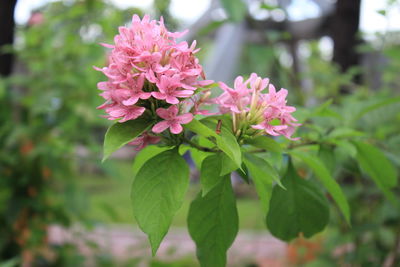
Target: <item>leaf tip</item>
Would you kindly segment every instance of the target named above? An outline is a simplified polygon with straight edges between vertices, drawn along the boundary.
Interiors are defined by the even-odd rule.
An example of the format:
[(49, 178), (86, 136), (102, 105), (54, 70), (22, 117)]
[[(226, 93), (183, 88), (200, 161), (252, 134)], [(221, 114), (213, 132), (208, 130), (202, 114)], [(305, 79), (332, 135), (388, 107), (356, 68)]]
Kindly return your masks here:
[(155, 238), (149, 235), (148, 236), (149, 240), (151, 245), (152, 257), (155, 257), (158, 250), (160, 246), (161, 242), (161, 240), (158, 241), (153, 239)]

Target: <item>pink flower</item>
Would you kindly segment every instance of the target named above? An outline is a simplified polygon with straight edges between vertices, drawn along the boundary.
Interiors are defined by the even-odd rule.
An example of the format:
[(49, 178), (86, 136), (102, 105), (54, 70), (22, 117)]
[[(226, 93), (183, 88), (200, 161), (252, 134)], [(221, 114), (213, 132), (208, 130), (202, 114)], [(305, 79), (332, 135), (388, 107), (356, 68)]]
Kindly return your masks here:
[[(269, 135), (276, 136), (282, 135), (289, 139), (294, 140), (291, 136), (299, 124), (295, 122), (297, 121), (291, 114), (297, 109), (287, 105), (286, 97), (288, 92), (285, 88), (277, 92), (274, 86), (270, 84), (268, 78), (263, 79), (253, 72), (249, 79), (244, 82), (242, 76), (236, 77), (233, 89), (221, 82), (219, 84), (224, 91), (215, 101), (219, 105), (220, 113), (226, 113), (231, 112), (233, 117), (233, 129), (235, 134), (239, 135), (248, 130), (247, 134), (255, 134), (253, 129), (262, 131)], [(268, 86), (269, 92), (265, 93), (263, 92)]]
[(168, 128), (170, 128), (171, 133), (176, 134), (177, 134), (181, 133), (183, 129), (181, 125), (182, 124), (186, 124), (193, 120), (193, 114), (189, 113), (178, 115), (178, 107), (174, 105), (173, 105), (166, 109), (164, 108), (157, 108), (156, 112), (158, 116), (164, 119), (164, 121), (159, 122), (153, 126), (152, 131), (155, 133), (160, 133), (164, 131)]
[(131, 77), (132, 78), (128, 79), (126, 83), (121, 86), (125, 86), (129, 90), (128, 99), (122, 101), (122, 104), (128, 106), (136, 104), (139, 99), (147, 99), (151, 97), (151, 93), (149, 92), (143, 92), (142, 90), (144, 82), (144, 75), (139, 75), (136, 81)]
[(216, 98), (216, 103), (219, 104), (219, 108), (222, 113), (232, 112), (237, 113), (241, 113), (242, 110), (249, 110), (245, 107), (250, 103), (250, 95), (251, 91), (247, 87), (248, 81), (243, 82), (243, 77), (239, 76), (235, 79), (234, 89), (230, 88), (224, 82), (219, 82), (220, 87), (224, 90), (223, 94)]
[[(274, 86), (271, 83), (269, 86), (269, 92), (266, 94), (261, 94), (260, 97), (261, 106), (263, 107), (263, 121), (258, 124), (250, 126), (254, 129), (264, 130), (267, 133), (271, 135), (276, 136), (282, 135), (289, 139), (294, 140), (298, 140), (298, 138), (291, 138), (291, 136), (294, 132), (296, 128), (294, 128), (301, 124), (296, 123), (297, 120), (290, 114), (297, 110), (293, 107), (285, 105), (287, 104), (286, 97), (288, 93), (287, 89), (282, 89), (277, 92)], [(275, 125), (271, 124), (274, 120), (280, 122), (280, 125)]]
[(133, 106), (129, 106), (129, 107), (119, 104), (105, 104), (99, 107), (100, 108), (104, 108), (108, 116), (105, 116), (110, 120), (114, 120), (119, 119), (121, 120), (117, 121), (121, 123), (129, 120), (133, 120), (139, 117), (144, 113), (145, 109), (144, 107)]
[(162, 106), (166, 104), (178, 105), (178, 110), (184, 110), (183, 103), (191, 97), (197, 89), (213, 82), (205, 79), (203, 69), (195, 55), (198, 51), (195, 40), (190, 47), (187, 42), (179, 42), (176, 40), (187, 32), (177, 33), (172, 33), (167, 30), (161, 17), (160, 21), (152, 20), (147, 14), (141, 20), (138, 15), (133, 15), (131, 27), (119, 27), (119, 32), (114, 38), (114, 44), (101, 44), (107, 48), (112, 49), (108, 56), (107, 66), (102, 68), (94, 68), (102, 72), (107, 77), (108, 81), (98, 83), (98, 88), (103, 91), (100, 95), (107, 101), (97, 108), (105, 110), (109, 119), (120, 119), (120, 122), (137, 119), (147, 108), (150, 116), (156, 115), (151, 113), (155, 111), (149, 107)]
[(174, 75), (171, 77), (165, 76), (167, 75), (162, 75), (159, 82), (157, 84), (159, 91), (160, 92), (152, 92), (152, 96), (160, 100), (165, 100), (167, 103), (172, 104), (176, 104), (180, 103), (178, 97), (182, 98), (186, 98), (191, 96), (193, 94), (193, 90), (182, 90), (181, 87), (185, 86), (180, 81), (180, 76), (178, 75)]
[(160, 137), (151, 135), (147, 132), (144, 132), (142, 135), (136, 138), (131, 142), (128, 144), (138, 146), (134, 149), (138, 151), (141, 150), (150, 144), (154, 144), (158, 143), (161, 139)]

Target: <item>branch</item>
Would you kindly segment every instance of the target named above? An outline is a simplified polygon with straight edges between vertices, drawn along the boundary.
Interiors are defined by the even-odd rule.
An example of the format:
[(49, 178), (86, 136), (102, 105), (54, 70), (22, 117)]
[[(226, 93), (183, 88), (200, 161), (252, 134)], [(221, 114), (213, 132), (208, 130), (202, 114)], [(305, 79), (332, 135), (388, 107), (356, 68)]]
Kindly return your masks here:
[(192, 147), (193, 147), (201, 151), (208, 152), (212, 152), (217, 153), (215, 152), (220, 152), (220, 150), (216, 149), (214, 149), (202, 146), (196, 143), (185, 137), (183, 137), (183, 141)]

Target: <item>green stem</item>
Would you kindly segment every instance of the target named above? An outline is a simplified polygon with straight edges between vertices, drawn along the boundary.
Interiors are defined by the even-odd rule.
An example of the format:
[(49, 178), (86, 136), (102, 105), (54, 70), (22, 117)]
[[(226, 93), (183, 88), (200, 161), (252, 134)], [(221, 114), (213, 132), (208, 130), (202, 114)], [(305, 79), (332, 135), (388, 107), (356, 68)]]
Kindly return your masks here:
[(193, 147), (201, 151), (208, 152), (212, 152), (217, 153), (215, 152), (219, 152), (221, 151), (217, 149), (207, 148), (209, 147), (204, 147), (191, 141), (191, 140), (185, 137), (183, 137), (183, 141), (188, 144), (192, 147)]

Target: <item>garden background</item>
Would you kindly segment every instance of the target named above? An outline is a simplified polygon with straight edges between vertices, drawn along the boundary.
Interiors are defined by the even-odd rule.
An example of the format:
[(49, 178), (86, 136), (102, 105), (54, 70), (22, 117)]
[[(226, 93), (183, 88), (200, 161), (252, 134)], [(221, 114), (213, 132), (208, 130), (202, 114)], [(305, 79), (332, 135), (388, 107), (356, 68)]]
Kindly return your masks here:
[[(287, 245), (269, 235), (254, 189), (233, 175), (240, 219), (240, 233), (228, 256), (228, 266), (400, 266), (400, 208), (399, 185), (390, 194), (378, 188), (347, 154), (355, 153), (354, 148), (345, 138), (362, 137), (383, 151), (385, 156), (399, 169), (400, 165), (400, 51), (399, 2), (394, 0), (381, 1), (379, 6), (367, 0), (263, 0), (223, 0), (193, 1), (192, 5), (174, 0), (124, 1), (76, 0), (64, 1), (35, 1), (36, 5), (22, 0), (1, 0), (0, 5), (0, 229), (0, 266), (197, 266), (194, 246), (185, 228), (189, 202), (199, 189), (198, 173), (189, 155), (185, 156), (192, 166), (191, 186), (185, 203), (176, 216), (171, 230), (157, 257), (152, 258), (147, 241), (135, 224), (130, 201), (130, 186), (139, 165), (154, 148), (150, 148), (132, 161), (136, 152), (129, 146), (119, 151), (108, 161), (101, 163), (103, 136), (110, 123), (101, 117), (102, 113), (95, 108), (103, 103), (95, 84), (105, 78), (91, 66), (104, 66), (107, 50), (98, 43), (110, 43), (117, 32), (118, 26), (128, 24), (133, 14), (150, 14), (155, 20), (162, 16), (171, 32), (189, 28), (189, 33), (182, 38), (188, 41), (196, 40), (203, 49), (197, 54), (204, 67), (207, 78), (229, 83), (237, 75), (249, 76), (253, 72), (271, 79), (277, 86), (289, 89), (289, 103), (299, 109), (295, 114), (303, 125), (297, 135), (311, 143), (327, 140), (319, 155), (343, 188), (351, 206), (352, 226), (347, 225), (333, 205), (328, 229), (309, 240), (300, 237)], [(370, 166), (375, 166), (379, 175), (385, 172), (373, 150)], [(309, 175), (305, 167), (302, 176)]]

